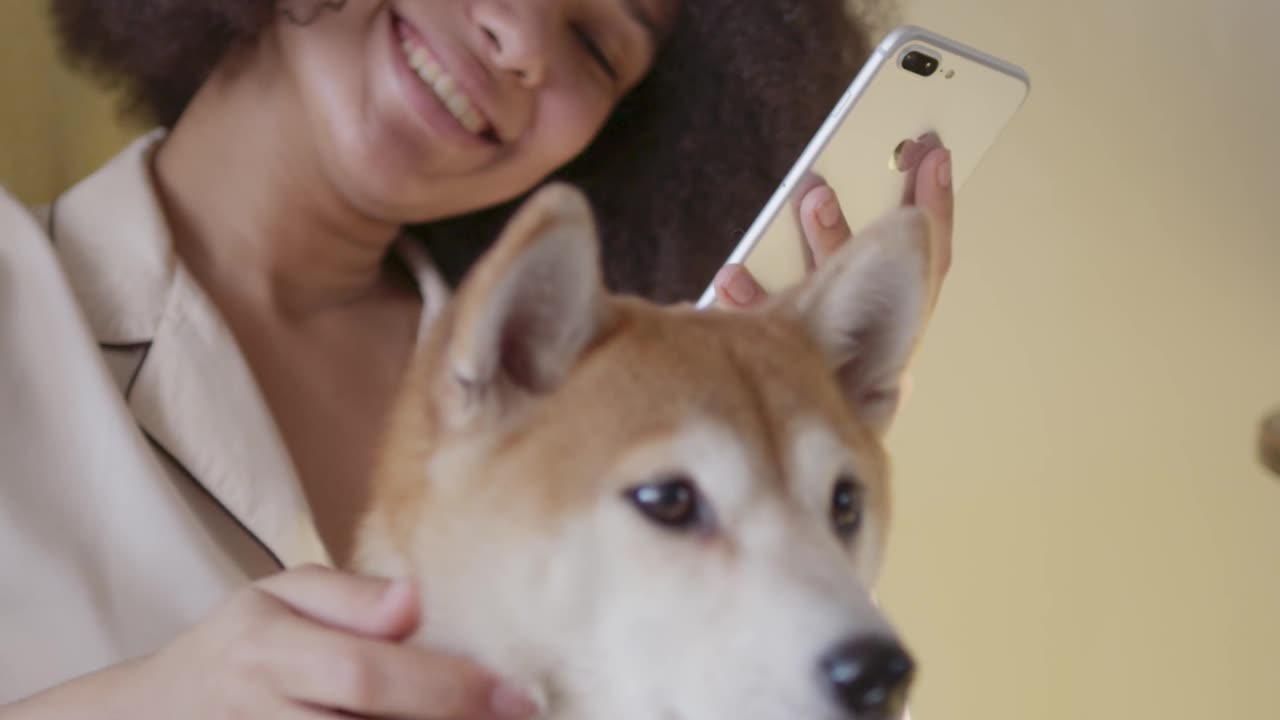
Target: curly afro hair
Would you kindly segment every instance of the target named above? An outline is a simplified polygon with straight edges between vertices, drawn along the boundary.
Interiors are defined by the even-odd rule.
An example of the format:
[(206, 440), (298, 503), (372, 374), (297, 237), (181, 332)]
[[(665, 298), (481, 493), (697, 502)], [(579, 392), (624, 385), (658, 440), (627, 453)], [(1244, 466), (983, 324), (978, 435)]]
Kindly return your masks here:
[[(879, 0), (864, 0), (856, 15), (843, 0), (683, 0), (675, 26), (648, 77), (622, 101), (607, 125), (585, 152), (554, 176), (583, 188), (591, 200), (600, 226), (606, 279), (612, 289), (664, 302), (694, 299), (704, 288), (870, 52), (869, 19), (885, 8)], [(170, 128), (214, 67), (235, 47), (251, 39), (278, 16), (277, 3), (261, 0), (50, 0), (64, 55), (76, 66), (124, 92), (129, 112)], [(409, 229), (424, 241), (449, 278), (456, 281), (492, 241), (521, 198), (489, 210)]]

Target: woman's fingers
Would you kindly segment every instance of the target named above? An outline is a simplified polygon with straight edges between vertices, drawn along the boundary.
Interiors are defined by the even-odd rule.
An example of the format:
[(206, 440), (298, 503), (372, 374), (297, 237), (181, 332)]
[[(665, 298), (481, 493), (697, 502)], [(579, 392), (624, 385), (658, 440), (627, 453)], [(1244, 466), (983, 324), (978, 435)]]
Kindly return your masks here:
[(255, 584), (255, 591), (280, 603), (295, 615), (292, 619), (262, 625), (266, 637), (255, 637), (249, 663), (268, 675), (270, 684), (301, 707), (362, 717), (402, 720), (514, 720), (531, 716), (537, 709), (518, 689), (506, 686), (482, 668), (462, 658), (398, 642), (411, 635), (418, 625), (419, 603), (413, 583), (357, 576), (319, 567), (305, 567), (268, 578)]
[(723, 267), (717, 274), (713, 282), (716, 291), (717, 305), (730, 309), (742, 309), (754, 306), (767, 298), (767, 293), (744, 265), (732, 264)]
[(954, 193), (952, 185), (952, 165), (950, 152), (944, 148), (934, 148), (924, 157), (917, 170), (914, 180), (914, 204), (924, 210), (930, 216), (937, 253), (937, 269), (940, 281), (950, 268), (952, 253), (952, 237), (954, 230)]
[(324, 625), (371, 637), (398, 640), (408, 636), (415, 630), (419, 621), (419, 605), (416, 590), (410, 582), (357, 576), (318, 566), (307, 566), (269, 577), (257, 583), (254, 587), (282, 603), (295, 613)]
[(275, 688), (300, 705), (345, 712), (361, 717), (407, 720), (469, 720), (528, 718), (537, 708), (476, 665), (457, 657), (412, 646), (349, 635), (301, 621), (273, 626), (274, 636), (262, 645), (271, 649), (265, 667)]
[(822, 184), (810, 190), (802, 197), (800, 205), (800, 218), (806, 241), (816, 265), (820, 265), (851, 238), (851, 230), (841, 209), (839, 200), (834, 191), (829, 185)]

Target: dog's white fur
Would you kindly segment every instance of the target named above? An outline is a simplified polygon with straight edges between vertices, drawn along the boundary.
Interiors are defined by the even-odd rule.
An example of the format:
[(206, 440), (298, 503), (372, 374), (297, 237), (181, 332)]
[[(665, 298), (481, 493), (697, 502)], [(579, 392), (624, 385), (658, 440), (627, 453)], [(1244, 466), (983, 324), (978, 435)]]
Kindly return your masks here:
[[(889, 510), (886, 461), (880, 441), (895, 411), (898, 381), (920, 335), (935, 293), (930, 226), (920, 211), (899, 210), (857, 236), (802, 286), (753, 312), (698, 312), (609, 296), (603, 289), (595, 233), (585, 199), (558, 185), (542, 191), (522, 209), (446, 310), (406, 381), (358, 545), (356, 570), (414, 577), (422, 584), (425, 623), (417, 640), (467, 655), (528, 686), (554, 720), (837, 720), (844, 717), (816, 680), (818, 658), (837, 642), (860, 635), (894, 636), (870, 597), (884, 546)], [(675, 532), (652, 523), (623, 496), (627, 488), (676, 473), (694, 481), (713, 517), (697, 532)], [(856, 476), (865, 491), (865, 517), (858, 535), (846, 545), (831, 530), (832, 485), (843, 472)]]

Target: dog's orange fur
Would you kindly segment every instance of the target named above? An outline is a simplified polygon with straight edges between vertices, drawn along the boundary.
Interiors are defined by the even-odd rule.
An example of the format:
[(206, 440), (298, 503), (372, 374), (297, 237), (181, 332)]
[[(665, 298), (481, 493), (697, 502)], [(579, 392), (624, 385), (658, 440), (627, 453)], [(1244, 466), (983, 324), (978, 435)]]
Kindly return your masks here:
[[(803, 409), (843, 432), (845, 441), (867, 462), (859, 478), (869, 485), (869, 497), (883, 498), (886, 505), (876, 510), (887, 515), (887, 462), (880, 445), (868, 429), (857, 421), (843, 397), (832, 392), (831, 367), (825, 355), (797, 324), (766, 313), (712, 313), (660, 308), (628, 298), (609, 298), (608, 328), (595, 340), (561, 387), (529, 407), (530, 415), (505, 433), (489, 459), (492, 471), (481, 466), (475, 478), (448, 501), (448, 513), (473, 508), (486, 517), (505, 517), (502, 505), (519, 505), (518, 517), (553, 519), (574, 510), (575, 503), (595, 496), (583, 486), (597, 482), (622, 448), (641, 444), (646, 436), (667, 433), (693, 415), (715, 418), (767, 452), (776, 482), (786, 482), (772, 438), (783, 436), (776, 424)], [(449, 442), (433, 399), (456, 393), (444, 351), (454, 312), (441, 317), (441, 331), (414, 363), (398, 404), (372, 505), (386, 510), (394, 537), (405, 543), (417, 526), (431, 522), (430, 481), (422, 472), (435, 446)], [(485, 479), (516, 476), (528, 481), (492, 488)], [(514, 474), (501, 466), (524, 468)]]

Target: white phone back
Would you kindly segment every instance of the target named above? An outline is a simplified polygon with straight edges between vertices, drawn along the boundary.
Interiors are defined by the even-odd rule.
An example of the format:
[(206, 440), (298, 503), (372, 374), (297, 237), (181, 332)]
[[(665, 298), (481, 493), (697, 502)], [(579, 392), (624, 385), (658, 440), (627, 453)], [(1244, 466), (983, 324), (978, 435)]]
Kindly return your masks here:
[[(820, 176), (835, 190), (850, 226), (855, 232), (902, 202), (906, 176), (892, 164), (894, 150), (902, 142), (934, 131), (952, 153), (953, 187), (958, 191), (1026, 98), (1030, 88), (1026, 73), (1017, 67), (917, 27), (904, 26), (891, 33), (881, 43), (751, 227), (727, 262), (744, 264), (765, 288), (773, 293), (802, 279), (807, 265), (804, 240), (795, 212), (810, 173)], [(901, 59), (912, 50), (920, 50), (941, 61), (937, 71), (927, 78), (901, 68)], [(697, 305), (702, 308), (714, 302), (714, 290), (709, 288)]]

